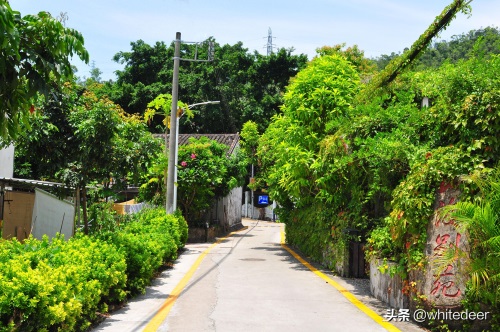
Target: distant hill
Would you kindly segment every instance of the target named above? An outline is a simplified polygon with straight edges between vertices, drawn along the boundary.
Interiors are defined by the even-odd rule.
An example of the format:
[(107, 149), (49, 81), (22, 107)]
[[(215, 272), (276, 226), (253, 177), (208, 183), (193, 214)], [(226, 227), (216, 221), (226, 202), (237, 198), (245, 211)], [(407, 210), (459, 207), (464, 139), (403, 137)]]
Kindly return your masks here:
[[(487, 27), (483, 29), (472, 30), (464, 34), (452, 36), (451, 41), (441, 40), (433, 43), (415, 63), (415, 69), (436, 68), (440, 66), (446, 61), (453, 63), (461, 59), (467, 59), (474, 55), (483, 55), (487, 57), (492, 54), (500, 54), (500, 30), (495, 27)], [(372, 59), (376, 64), (379, 70), (383, 69), (391, 60), (401, 54), (393, 52), (389, 55), (383, 55)]]

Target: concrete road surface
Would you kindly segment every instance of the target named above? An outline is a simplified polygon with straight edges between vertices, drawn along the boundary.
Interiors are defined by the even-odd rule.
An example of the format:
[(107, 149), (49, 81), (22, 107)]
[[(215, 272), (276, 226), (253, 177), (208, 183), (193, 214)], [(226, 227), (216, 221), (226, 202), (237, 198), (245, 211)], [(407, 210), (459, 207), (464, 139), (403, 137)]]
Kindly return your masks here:
[(385, 322), (383, 316), (388, 307), (370, 296), (366, 280), (338, 278), (325, 271), (319, 271), (292, 252), (287, 251), (287, 247), (281, 245), (283, 224), (262, 221), (244, 220), (245, 229), (234, 233), (215, 244), (190, 244), (175, 263), (174, 268), (163, 272), (148, 290), (146, 294), (131, 301), (123, 308), (113, 313), (93, 331), (121, 332), (134, 331), (155, 331), (192, 332), (215, 331), (220, 332), (289, 331), (423, 331), (414, 324), (407, 322)]

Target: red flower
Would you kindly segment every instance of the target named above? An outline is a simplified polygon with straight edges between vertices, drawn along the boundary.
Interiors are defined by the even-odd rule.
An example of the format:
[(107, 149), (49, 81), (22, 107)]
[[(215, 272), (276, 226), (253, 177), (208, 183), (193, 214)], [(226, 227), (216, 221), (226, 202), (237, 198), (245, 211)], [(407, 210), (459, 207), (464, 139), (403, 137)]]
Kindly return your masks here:
[(191, 153), (191, 159), (195, 159), (196, 157), (197, 156), (193, 153), (192, 155)]
[(187, 162), (186, 161), (182, 161), (181, 164), (182, 167), (186, 167), (187, 166)]

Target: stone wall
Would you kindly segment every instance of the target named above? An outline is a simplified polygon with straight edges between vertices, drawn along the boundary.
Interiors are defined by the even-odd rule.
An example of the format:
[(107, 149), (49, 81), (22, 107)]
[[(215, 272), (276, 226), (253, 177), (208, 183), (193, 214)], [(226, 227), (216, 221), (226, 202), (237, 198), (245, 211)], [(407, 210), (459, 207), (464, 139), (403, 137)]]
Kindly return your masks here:
[[(377, 259), (373, 259), (370, 263), (370, 289), (373, 296), (386, 303), (391, 307), (397, 309), (409, 309), (409, 298), (403, 291), (404, 284), (402, 279), (396, 275), (391, 277), (389, 273), (383, 273), (377, 268), (383, 264), (385, 264), (383, 260)], [(393, 262), (388, 262), (386, 263), (389, 267), (397, 265)]]
[(438, 210), (442, 207), (456, 203), (461, 192), (450, 184), (442, 182), (437, 192), (434, 207), (435, 213), (429, 222), (427, 232), (427, 242), (425, 252), (428, 263), (423, 270), (410, 272), (409, 282), (415, 286), (416, 295), (419, 295), (421, 299), (425, 299), (425, 303), (418, 303), (403, 294), (403, 281), (397, 276), (392, 277), (388, 274), (383, 274), (376, 268), (381, 264), (380, 260), (374, 260), (370, 262), (370, 282), (372, 294), (379, 299), (387, 303), (392, 307), (400, 309), (409, 307), (413, 310), (422, 305), (428, 308), (436, 308), (447, 309), (460, 307), (464, 292), (467, 276), (461, 275), (456, 261), (445, 266), (439, 261), (444, 251), (450, 248), (457, 247), (463, 250), (467, 250), (467, 240), (465, 234), (461, 234), (455, 227), (453, 220), (440, 217)]
[(441, 218), (437, 212), (441, 208), (445, 206), (454, 204), (458, 199), (460, 191), (449, 184), (442, 182), (437, 193), (434, 208), (436, 212), (428, 224), (426, 252), (428, 263), (424, 272), (415, 280), (417, 287), (418, 293), (424, 296), (430, 304), (436, 307), (452, 307), (459, 306), (464, 294), (465, 284), (467, 280), (466, 276), (462, 276), (459, 271), (457, 262), (443, 266), (439, 260), (442, 256), (444, 251), (454, 247), (466, 250), (467, 246), (466, 236), (458, 231), (455, 226), (453, 220), (446, 218)]

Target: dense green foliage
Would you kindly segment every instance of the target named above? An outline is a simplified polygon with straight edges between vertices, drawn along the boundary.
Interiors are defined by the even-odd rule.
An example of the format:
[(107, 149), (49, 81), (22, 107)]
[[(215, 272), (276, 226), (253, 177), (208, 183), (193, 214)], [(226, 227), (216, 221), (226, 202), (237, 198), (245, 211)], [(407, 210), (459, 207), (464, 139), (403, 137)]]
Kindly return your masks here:
[[(312, 60), (306, 69), (299, 73), (288, 88), (284, 98), (283, 114), (275, 116), (272, 122), (260, 139), (258, 153), (262, 170), (260, 176), (262, 182), (268, 185), (270, 194), (281, 206), (280, 219), (287, 224), (287, 239), (291, 244), (299, 245), (304, 252), (316, 259), (322, 260), (323, 250), (328, 244), (328, 238), (334, 217), (344, 209), (340, 206), (336, 207), (328, 203), (328, 198), (319, 201), (315, 199), (330, 190), (342, 190), (343, 186), (339, 183), (328, 183), (318, 178), (329, 175), (333, 176), (337, 173), (331, 173), (319, 168), (322, 163), (322, 145), (329, 131), (336, 126), (340, 120), (352, 112), (352, 101), (359, 89), (359, 76), (354, 67), (343, 57), (337, 54), (335, 55), (318, 57)], [(348, 188), (345, 188), (346, 196), (339, 199), (349, 200)]]
[[(499, 156), (497, 140), (500, 127), (498, 122), (499, 82), (496, 74), (500, 59), (492, 55), (445, 65), (438, 69), (403, 74), (384, 89), (386, 93), (370, 100), (357, 97), (354, 104), (352, 97), (343, 99), (341, 103), (330, 103), (327, 92), (331, 90), (339, 97), (344, 93), (356, 94), (359, 88), (343, 83), (351, 77), (348, 69), (341, 69), (342, 76), (327, 66), (316, 68), (319, 62), (313, 61), (307, 69), (301, 72), (288, 88), (283, 109), (283, 116), (276, 116), (260, 140), (259, 155), (263, 168), (262, 181), (268, 185), (271, 195), (281, 206), (280, 218), (287, 223), (287, 238), (293, 244), (299, 245), (307, 254), (334, 266), (341, 265), (344, 258), (334, 251), (349, 239), (362, 240), (373, 229), (377, 229), (370, 240), (371, 248), (378, 256), (381, 252), (400, 262), (400, 271), (403, 275), (423, 261), (427, 226), (437, 190), (443, 181), (452, 182), (459, 176), (481, 168), (494, 166)], [(304, 76), (315, 89), (305, 90), (297, 88)], [(420, 107), (423, 96), (431, 99), (430, 107)], [(463, 188), (464, 197), (469, 194), (468, 188)], [(333, 60), (322, 57), (333, 66)]]
[(144, 292), (145, 288), (149, 283), (154, 274), (163, 263), (173, 260), (177, 257), (177, 251), (184, 246), (187, 239), (188, 228), (185, 219), (181, 216), (167, 215), (164, 209), (159, 208), (152, 210), (146, 210), (134, 216), (134, 219), (120, 227), (119, 231), (109, 231), (99, 232), (94, 236), (108, 243), (112, 243), (125, 255), (127, 282), (127, 291), (133, 294)]
[(5, 331), (17, 330), (32, 331), (39, 331), (44, 328), (55, 327), (69, 331), (87, 327), (90, 321), (95, 319), (97, 311), (105, 311), (105, 303), (109, 301), (122, 301), (125, 296), (125, 260), (122, 253), (117, 252), (115, 246), (83, 236), (66, 241), (57, 237), (50, 243), (46, 238), (42, 241), (31, 239), (22, 243), (15, 240), (1, 242), (1, 295), (0, 299), (1, 329)]
[(107, 312), (108, 305), (120, 303), (129, 295), (144, 291), (154, 274), (162, 264), (176, 258), (178, 250), (183, 247), (187, 237), (187, 224), (182, 217), (167, 216), (163, 209), (145, 211), (137, 215), (114, 232), (97, 232), (91, 236), (79, 235), (66, 241), (57, 237), (49, 242), (46, 238), (41, 241), (32, 238), (21, 243), (16, 240), (0, 242), (0, 331), (84, 331), (98, 318), (98, 314)]
[(62, 86), (53, 83), (50, 96), (39, 100), (34, 112), (29, 119), (29, 125), (15, 143), (16, 151), (16, 175), (38, 179), (61, 180), (65, 177), (69, 178), (66, 182), (74, 186), (87, 184), (93, 181), (107, 183), (111, 177), (117, 180), (128, 179), (130, 184), (136, 183), (149, 164), (152, 155), (161, 150), (152, 142), (152, 138), (140, 117), (127, 115), (121, 108), (104, 96), (97, 97), (102, 85), (96, 84), (89, 85), (85, 88), (73, 83), (67, 83)]
[[(458, 181), (460, 176), (494, 167), (500, 160), (500, 152), (497, 141), (500, 136), (500, 82), (497, 74), (500, 69), (500, 56), (492, 55), (488, 57), (476, 57), (424, 71), (403, 73), (377, 98), (356, 105), (353, 101), (360, 88), (352, 66), (336, 57), (321, 57), (311, 62), (288, 87), (282, 116), (276, 116), (260, 140), (258, 154), (262, 167), (261, 180), (268, 185), (270, 194), (280, 205), (279, 216), (287, 225), (287, 242), (297, 246), (308, 255), (346, 274), (345, 268), (348, 241), (367, 241), (366, 249), (369, 257), (384, 257), (399, 262), (396, 272), (406, 279), (409, 271), (421, 269), (426, 263), (425, 246), (427, 239), (427, 229), (438, 189), (446, 182), (461, 187), (463, 201), (474, 195), (474, 186)], [(497, 259), (493, 251), (485, 251), (473, 245), (471, 256), (486, 259)], [(486, 290), (481, 297), (474, 297), (473, 302), (493, 303)], [(423, 97), (429, 97), (430, 107), (421, 107)]]
[[(238, 150), (232, 155), (227, 154), (228, 147), (206, 137), (201, 137), (197, 139), (191, 137), (188, 144), (179, 146), (177, 172), (177, 188), (179, 209), (191, 225), (195, 225), (217, 198), (221, 198), (229, 194), (231, 190), (243, 184), (246, 174), (245, 156)], [(163, 179), (166, 161), (164, 156), (160, 156), (156, 164), (152, 166), (147, 179), (140, 189), (139, 198), (160, 205), (164, 205), (165, 195)]]
[[(461, 60), (468, 59), (475, 56), (479, 56), (484, 55), (486, 58), (492, 54), (500, 54), (500, 32), (498, 28), (492, 27), (487, 27), (480, 29), (474, 30), (458, 35), (452, 36), (450, 41), (444, 40), (435, 41), (413, 64), (414, 68), (422, 70), (428, 68), (438, 68), (446, 62), (455, 63)], [(371, 60), (375, 62), (379, 70), (384, 69), (387, 64), (396, 57), (401, 55), (393, 52), (389, 55), (383, 55)]]
[[(61, 86), (55, 82), (51, 88), (51, 94), (46, 98), (40, 98), (39, 102), (15, 144), (16, 153), (15, 176), (63, 182), (73, 188), (81, 188), (85, 199), (87, 185), (96, 183), (103, 184), (105, 188), (109, 188), (112, 179), (114, 192), (121, 190), (128, 184), (137, 184), (139, 180), (155, 156), (161, 149), (154, 141), (140, 117), (127, 115), (121, 108), (104, 96), (100, 97), (96, 95), (101, 89), (100, 84), (90, 84), (85, 88), (72, 83), (67, 83)], [(86, 204), (83, 204), (85, 228), (88, 228)]]
[(30, 113), (31, 99), (39, 92), (47, 92), (47, 84), (52, 80), (52, 76), (58, 78), (69, 78), (73, 73), (69, 58), (74, 55), (87, 62), (89, 56), (83, 45), (83, 36), (77, 31), (66, 27), (48, 13), (42, 12), (36, 15), (27, 15), (22, 18), (20, 13), (11, 8), (8, 1), (2, 0), (0, 4), (0, 55), (0, 114), (0, 139), (7, 140), (16, 136), (20, 129), (19, 125), (26, 120)]
[[(211, 38), (199, 45), (183, 43), (181, 47), (181, 58), (193, 59), (196, 55), (198, 59), (207, 59), (208, 43), (213, 41), (215, 58), (213, 62), (201, 62), (181, 61), (179, 77), (179, 98), (188, 104), (192, 104), (207, 101), (220, 101), (219, 105), (205, 105), (202, 111), (195, 111), (195, 119), (181, 118), (181, 133), (234, 133), (239, 132), (244, 122), (251, 120), (258, 121), (261, 131), (265, 128), (272, 115), (278, 113), (285, 87), (289, 81), (305, 64), (308, 58), (304, 55), (292, 55), (290, 50), (281, 49), (270, 56), (263, 56), (257, 53), (251, 55), (241, 42), (234, 45), (220, 45)], [(151, 46), (141, 40), (131, 43), (132, 51), (116, 53), (114, 60), (126, 65), (124, 70), (117, 72), (118, 78), (116, 82), (106, 84), (110, 98), (131, 114), (143, 114), (149, 102), (158, 96), (172, 91), (173, 60), (174, 44), (168, 46), (161, 42)], [(163, 132), (161, 121), (164, 117), (159, 117), (152, 122), (153, 130)]]
[[(186, 219), (194, 225), (212, 202), (243, 182), (245, 162), (256, 163), (257, 181), (251, 185), (256, 189), (266, 188), (279, 206), (279, 217), (287, 226), (287, 241), (314, 259), (347, 274), (348, 241), (366, 242), (367, 256), (398, 261), (396, 272), (404, 278), (427, 263), (423, 253), (437, 188), (447, 182), (460, 187), (462, 203), (448, 210), (471, 238), (470, 257), (454, 251), (443, 258), (456, 259), (456, 254), (466, 258), (465, 271), (471, 275), (465, 300), (476, 311), (479, 304), (499, 309), (498, 177), (481, 184), (485, 196), (475, 196), (475, 185), (460, 181), (462, 175), (488, 172), (499, 163), (500, 154), (500, 82), (499, 31), (492, 27), (437, 42), (425, 51), (435, 36), (446, 27), (458, 11), (468, 12), (470, 1), (453, 0), (426, 31), (403, 55), (382, 56), (376, 61), (381, 72), (376, 74), (372, 64), (356, 46), (345, 49), (343, 44), (318, 49), (318, 56), (306, 65), (307, 57), (282, 49), (270, 56), (248, 53), (241, 43), (220, 46), (211, 38), (201, 45), (182, 44), (182, 58), (193, 58), (197, 47), (199, 59), (207, 59), (207, 43), (213, 42), (216, 56), (213, 62), (181, 62), (179, 92), (186, 104), (218, 99), (220, 106), (209, 105), (181, 119), (181, 132), (218, 133), (241, 131), (243, 155), (226, 156), (226, 147), (208, 139), (193, 140), (179, 149), (178, 178), (179, 207)], [(131, 52), (119, 52), (114, 59), (126, 65), (115, 83), (95, 84), (100, 74), (96, 67), (83, 88), (72, 83), (60, 84), (59, 79), (71, 74), (67, 57), (74, 52), (84, 60), (83, 38), (75, 31), (64, 27), (46, 13), (22, 18), (4, 1), (0, 3), (0, 23), (7, 33), (0, 37), (1, 43), (12, 47), (2, 49), (1, 93), (16, 100), (3, 100), (0, 122), (0, 137), (14, 136), (22, 128), (16, 147), (16, 174), (25, 177), (60, 180), (75, 186), (125, 180), (133, 183), (148, 182), (141, 187), (141, 198), (163, 206), (166, 159), (137, 115), (154, 108), (150, 118), (154, 131), (165, 132), (163, 120), (170, 107), (167, 94), (171, 91), (173, 46), (159, 42), (151, 46), (140, 40), (131, 44)], [(174, 258), (187, 239), (187, 224), (183, 217), (168, 216), (161, 209), (144, 212), (132, 221), (117, 225), (112, 216), (91, 208), (92, 237), (78, 236), (68, 241), (0, 242), (0, 320), (3, 330), (84, 329), (107, 304), (122, 301), (126, 295), (141, 292), (161, 265)], [(49, 49), (48, 58), (34, 62), (28, 59), (29, 50)], [(32, 34), (50, 26), (56, 33), (36, 43)], [(51, 91), (32, 105), (33, 114), (28, 117), (31, 98), (40, 90)], [(429, 108), (420, 105), (424, 96), (430, 100)]]

